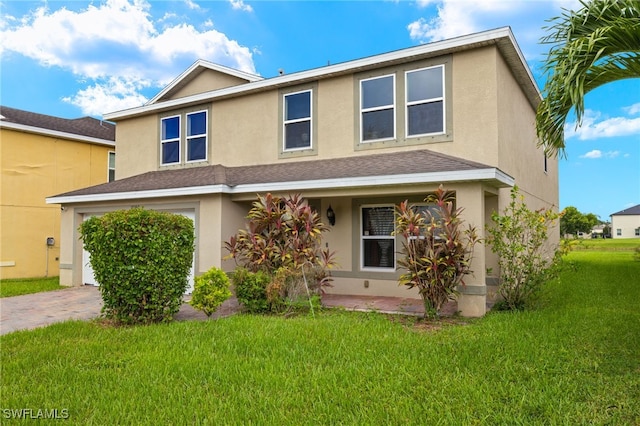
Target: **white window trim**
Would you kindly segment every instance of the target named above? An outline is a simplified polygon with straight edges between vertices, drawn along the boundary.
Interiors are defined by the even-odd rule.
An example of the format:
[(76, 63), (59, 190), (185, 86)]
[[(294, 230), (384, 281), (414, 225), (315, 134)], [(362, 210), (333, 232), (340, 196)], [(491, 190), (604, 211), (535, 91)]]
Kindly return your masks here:
[[(193, 111), (185, 114), (185, 153), (186, 163), (191, 163), (204, 162), (208, 161), (208, 147), (209, 143), (208, 134), (208, 110), (204, 109), (206, 110)], [(205, 141), (205, 159), (189, 160), (188, 157), (188, 147), (190, 139), (194, 139), (203, 137), (204, 135)], [(192, 115), (205, 112), (205, 133), (201, 134), (193, 135), (188, 135), (188, 116)]]
[[(396, 112), (396, 78), (395, 74), (388, 74), (369, 78), (361, 79), (359, 83), (359, 93), (360, 97), (359, 102), (359, 109), (360, 143), (371, 143), (383, 141), (394, 140), (396, 139), (396, 129), (397, 125)], [(393, 135), (390, 137), (375, 139), (364, 140), (363, 123), (363, 114), (367, 112), (384, 111), (384, 110), (392, 109), (393, 123)], [(392, 94), (393, 104), (369, 108), (363, 108), (363, 82), (385, 78), (392, 77)]]
[[(114, 182), (115, 180), (115, 151), (108, 151), (107, 160), (107, 182), (111, 182), (111, 180), (109, 180), (111, 170), (113, 170), (114, 178)], [(110, 160), (112, 153), (114, 157), (114, 165), (113, 169), (110, 166)]]
[[(311, 89), (304, 90), (283, 94), (282, 111), (283, 124), (282, 125), (282, 142), (283, 152), (288, 152), (308, 150), (313, 149), (313, 116), (314, 112), (313, 107), (313, 90)], [(309, 92), (310, 94), (310, 114), (308, 118), (303, 118), (291, 120), (286, 120), (286, 97), (299, 94)], [(291, 148), (286, 148), (286, 125), (308, 121), (310, 122), (309, 140), (309, 145), (305, 147)]]
[[(396, 249), (397, 243), (395, 235), (384, 236), (382, 235), (369, 236), (364, 234), (363, 211), (365, 208), (390, 207), (394, 209), (394, 231), (395, 229), (395, 205), (391, 203), (381, 204), (364, 204), (360, 206), (359, 213), (359, 219), (360, 225), (359, 229), (360, 251), (359, 257), (360, 269), (361, 271), (378, 272), (391, 272), (395, 273), (397, 262)], [(393, 248), (392, 252), (393, 258), (393, 267), (378, 267), (364, 266), (364, 244), (365, 240), (375, 240), (386, 239), (393, 241)]]
[[(446, 81), (445, 67), (444, 63), (439, 65), (412, 70), (405, 72), (405, 138), (414, 138), (446, 134), (446, 101), (445, 97)], [(443, 116), (442, 117), (442, 132), (435, 132), (419, 134), (409, 134), (409, 106), (438, 102), (438, 101), (442, 101)], [(436, 68), (441, 68), (442, 84), (442, 90), (443, 96), (439, 97), (425, 99), (409, 102), (409, 96), (408, 92), (409, 88), (408, 79), (408, 75), (413, 73)]]
[[(178, 115), (173, 115), (160, 118), (160, 134), (161, 140), (160, 149), (160, 162), (161, 166), (175, 165), (181, 163), (182, 155), (181, 137), (182, 129), (182, 118), (180, 114), (176, 114)], [(178, 138), (168, 139), (162, 139), (162, 127), (164, 120), (172, 119), (178, 117), (178, 126), (179, 124), (178, 132)], [(163, 160), (163, 145), (170, 142), (174, 142), (177, 141), (179, 145), (178, 159), (176, 162), (164, 163)]]

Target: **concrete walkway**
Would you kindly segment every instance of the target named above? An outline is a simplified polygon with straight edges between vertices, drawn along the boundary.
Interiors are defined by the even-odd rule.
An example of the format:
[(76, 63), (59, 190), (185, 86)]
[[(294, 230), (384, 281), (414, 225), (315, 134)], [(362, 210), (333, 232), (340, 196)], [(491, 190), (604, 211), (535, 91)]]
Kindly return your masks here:
[[(98, 286), (82, 286), (47, 292), (19, 296), (0, 298), (0, 334), (5, 334), (24, 329), (32, 329), (72, 319), (83, 320), (90, 320), (99, 316), (103, 304)], [(421, 300), (409, 298), (358, 296), (327, 294), (322, 297), (322, 304), (328, 307), (341, 307), (348, 310), (371, 311), (376, 311), (384, 313), (397, 313), (413, 315), (424, 315), (424, 309)], [(175, 317), (176, 321), (193, 320), (207, 320), (207, 315), (185, 303)], [(239, 311), (239, 305), (236, 298), (232, 297), (221, 306), (211, 318), (217, 318), (231, 315)], [(442, 309), (442, 315), (446, 316), (454, 314), (458, 308), (456, 302), (451, 302)]]

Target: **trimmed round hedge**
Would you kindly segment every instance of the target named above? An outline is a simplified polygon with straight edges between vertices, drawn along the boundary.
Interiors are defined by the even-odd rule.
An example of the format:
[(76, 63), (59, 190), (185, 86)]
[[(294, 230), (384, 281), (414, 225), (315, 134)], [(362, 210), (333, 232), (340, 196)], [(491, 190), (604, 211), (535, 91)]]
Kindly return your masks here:
[(85, 248), (91, 255), (90, 261), (96, 279), (100, 286), (103, 302), (102, 311), (105, 317), (127, 324), (161, 322), (170, 321), (179, 310), (186, 290), (194, 252), (194, 228), (191, 220), (181, 215), (137, 208), (121, 210), (90, 218), (80, 226), (80, 232)]

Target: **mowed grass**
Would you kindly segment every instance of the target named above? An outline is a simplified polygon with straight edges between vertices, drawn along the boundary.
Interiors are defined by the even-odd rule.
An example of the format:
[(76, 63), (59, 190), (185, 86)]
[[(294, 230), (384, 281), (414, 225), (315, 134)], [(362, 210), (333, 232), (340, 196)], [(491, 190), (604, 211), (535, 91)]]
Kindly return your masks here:
[(377, 313), (324, 312), (314, 318), (303, 316), (289, 318), (242, 315), (207, 322), (182, 322), (144, 327), (114, 328), (90, 322), (68, 322), (41, 329), (1, 335), (1, 409), (66, 409), (73, 424), (384, 424), (457, 425), (604, 424), (621, 425), (640, 424), (640, 264), (627, 252), (574, 252), (567, 259), (574, 265), (549, 286), (542, 309), (516, 313), (492, 313), (483, 318), (429, 330)]
[(627, 238), (623, 239), (617, 238), (619, 239), (581, 239), (575, 240), (579, 242), (575, 247), (576, 250), (610, 251), (633, 251), (635, 248), (640, 247), (640, 238)]
[(8, 297), (26, 294), (36, 293), (61, 289), (66, 288), (59, 285), (59, 277), (48, 277), (46, 278), (9, 279), (0, 280), (0, 297)]

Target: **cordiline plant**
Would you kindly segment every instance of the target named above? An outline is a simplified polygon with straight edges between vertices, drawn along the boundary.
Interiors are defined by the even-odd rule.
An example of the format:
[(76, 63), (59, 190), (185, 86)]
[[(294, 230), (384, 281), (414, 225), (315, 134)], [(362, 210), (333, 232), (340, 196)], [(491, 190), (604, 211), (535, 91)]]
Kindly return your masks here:
[(551, 245), (548, 240), (549, 230), (562, 215), (550, 209), (530, 210), (524, 202), (524, 197), (520, 195), (517, 185), (511, 189), (511, 201), (501, 214), (494, 212), (492, 218), (494, 225), (487, 229), (488, 236), (487, 243), (498, 256), (500, 269), (500, 283), (498, 291), (503, 300), (497, 305), (501, 308), (511, 310), (522, 310), (532, 303), (539, 294), (545, 283), (555, 277), (560, 270), (562, 249)]
[(269, 303), (273, 306), (280, 305), (285, 298), (292, 296), (293, 288), (286, 289), (281, 283), (296, 281), (283, 279), (284, 272), (293, 277), (313, 276), (313, 280), (308, 286), (313, 290), (320, 291), (323, 286), (330, 285), (331, 279), (328, 270), (334, 266), (333, 252), (321, 248), (322, 234), (330, 229), (321, 220), (319, 216), (300, 195), (280, 197), (268, 193), (264, 196), (259, 195), (248, 215), (247, 229), (241, 230), (224, 244), (231, 258), (251, 272), (265, 272), (273, 278), (265, 290)]
[(412, 288), (417, 287), (424, 303), (425, 317), (434, 318), (439, 316), (443, 305), (457, 294), (456, 287), (464, 284), (464, 276), (472, 273), (470, 267), (473, 257), (474, 246), (480, 241), (475, 228), (470, 225), (465, 229), (460, 215), (463, 209), (454, 207), (454, 194), (445, 191), (441, 185), (436, 192), (425, 198), (426, 203), (434, 204), (434, 208), (422, 211), (405, 201), (396, 206), (396, 227), (395, 234), (403, 237), (401, 256), (397, 264), (406, 271), (400, 277), (399, 284)]

